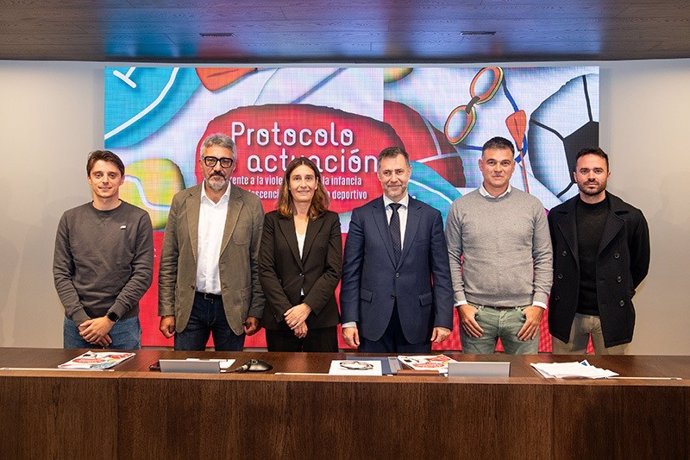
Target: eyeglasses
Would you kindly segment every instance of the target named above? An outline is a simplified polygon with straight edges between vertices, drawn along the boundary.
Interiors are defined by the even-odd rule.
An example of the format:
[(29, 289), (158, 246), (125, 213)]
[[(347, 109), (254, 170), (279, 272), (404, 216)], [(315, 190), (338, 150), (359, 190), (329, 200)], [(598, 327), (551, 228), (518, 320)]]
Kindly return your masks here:
[(230, 168), (234, 163), (234, 159), (226, 157), (219, 158), (212, 156), (206, 156), (202, 158), (206, 166), (211, 168), (216, 166), (219, 161), (222, 168)]

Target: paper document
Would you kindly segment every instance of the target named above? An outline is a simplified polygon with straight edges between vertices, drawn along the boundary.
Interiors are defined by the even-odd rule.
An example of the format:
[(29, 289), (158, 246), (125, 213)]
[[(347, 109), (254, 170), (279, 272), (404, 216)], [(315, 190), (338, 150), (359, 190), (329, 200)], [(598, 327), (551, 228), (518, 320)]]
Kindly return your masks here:
[(368, 376), (382, 376), (382, 368), (380, 360), (366, 360), (362, 359), (360, 360), (333, 360), (330, 367), (329, 374), (332, 375)]
[(374, 357), (370, 356), (362, 357), (361, 355), (351, 354), (346, 354), (345, 359), (348, 360), (358, 360), (377, 361), (381, 361), (382, 373), (384, 375), (396, 375), (401, 368), (401, 365), (398, 360), (396, 356), (388, 356)]
[(608, 378), (618, 376), (618, 374), (609, 370), (590, 365), (586, 360), (582, 362), (550, 363), (531, 363), (531, 366), (546, 378), (576, 378), (597, 379)]

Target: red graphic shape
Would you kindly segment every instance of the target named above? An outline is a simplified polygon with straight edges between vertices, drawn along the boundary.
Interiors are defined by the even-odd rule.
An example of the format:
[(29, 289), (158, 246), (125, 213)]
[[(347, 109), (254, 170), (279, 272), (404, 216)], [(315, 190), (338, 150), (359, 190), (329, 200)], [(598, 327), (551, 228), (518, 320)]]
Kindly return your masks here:
[[(204, 138), (213, 133), (222, 132), (232, 137), (236, 141), (238, 158), (233, 176), (233, 183), (260, 196), (266, 210), (274, 209), (279, 187), (279, 179), (283, 177), (285, 168), (294, 157), (306, 156), (313, 160), (321, 171), (325, 187), (331, 196), (330, 209), (339, 213), (346, 212), (371, 200), (382, 193), (376, 173), (378, 152), (387, 147), (404, 145), (395, 131), (387, 124), (371, 118), (326, 107), (308, 105), (270, 104), (261, 106), (251, 106), (234, 109), (212, 120), (199, 141), (197, 152)], [(196, 161), (196, 173), (199, 183), (203, 178), (200, 165)]]
[(160, 257), (162, 250), (164, 231), (153, 231), (154, 255), (153, 279), (151, 286), (139, 302), (140, 311), (139, 315), (142, 332), (141, 342), (143, 346), (167, 346), (172, 348), (173, 344), (173, 339), (166, 339), (159, 330), (160, 317), (158, 315), (158, 280)]
[(517, 150), (521, 151), (523, 148), (523, 142), (525, 134), (527, 123), (526, 115), (524, 110), (520, 110), (513, 113), (506, 118), (506, 125), (516, 145)]
[(223, 68), (203, 67), (201, 68), (196, 68), (196, 72), (203, 86), (210, 91), (215, 91), (231, 85), (246, 75), (255, 71), (257, 68)]
[(416, 111), (402, 103), (386, 100), (384, 104), (384, 121), (392, 127), (401, 139), (412, 161), (421, 161), (426, 165), (432, 168), (455, 187), (465, 187), (465, 178), (462, 160), (454, 146), (448, 141), (444, 133), (433, 126)]

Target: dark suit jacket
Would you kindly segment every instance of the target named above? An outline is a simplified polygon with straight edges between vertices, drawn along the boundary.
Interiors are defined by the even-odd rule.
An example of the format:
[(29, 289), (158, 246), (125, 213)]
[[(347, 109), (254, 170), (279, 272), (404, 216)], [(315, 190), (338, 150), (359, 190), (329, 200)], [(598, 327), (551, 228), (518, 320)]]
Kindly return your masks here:
[[(603, 335), (606, 347), (628, 343), (632, 340), (635, 320), (635, 314), (632, 298), (638, 285), (647, 275), (650, 259), (649, 233), (647, 223), (641, 211), (626, 203), (619, 198), (607, 192), (610, 208), (600, 243), (597, 259), (597, 298)], [(577, 232), (584, 229), (577, 229), (576, 214), (577, 196), (552, 209), (548, 216), (554, 255), (553, 268), (554, 274), (549, 306), (549, 327), (552, 335), (567, 343), (569, 339), (571, 327), (577, 308), (579, 294), (580, 274), (577, 238)]]
[[(238, 335), (243, 334), (243, 323), (249, 315), (261, 319), (264, 307), (264, 298), (259, 281), (258, 253), (263, 217), (263, 210), (259, 198), (254, 194), (233, 185), (230, 194), (219, 260), (221, 291), (226, 318), (232, 330)], [(190, 317), (194, 299), (196, 281), (198, 230), (202, 183), (177, 193), (173, 199), (166, 226), (159, 272), (159, 316), (174, 315), (177, 333), (184, 330)]]
[(260, 279), (268, 305), (262, 321), (264, 327), (273, 330), (281, 329), (290, 330), (284, 321), (284, 313), (292, 307), (301, 303), (300, 299), (302, 290), (305, 294), (304, 303), (310, 306), (312, 312), (307, 319), (308, 329), (314, 329), (338, 325), (339, 317), (334, 291), (341, 277), (342, 263), (342, 238), (339, 218), (336, 213), (328, 211), (316, 219), (308, 221), (302, 257), (300, 257), (293, 218), (282, 217), (277, 211), (272, 211), (265, 217), (259, 257)]
[(410, 197), (403, 249), (399, 263), (395, 266), (392, 244), (383, 199), (380, 197), (353, 211), (346, 242), (340, 300), (343, 323), (357, 321), (360, 335), (369, 340), (379, 340), (388, 326), (396, 299), (402, 330), (408, 342), (414, 344), (429, 341), (433, 327), (453, 328), (453, 292), (451, 283), (448, 254), (440, 211)]

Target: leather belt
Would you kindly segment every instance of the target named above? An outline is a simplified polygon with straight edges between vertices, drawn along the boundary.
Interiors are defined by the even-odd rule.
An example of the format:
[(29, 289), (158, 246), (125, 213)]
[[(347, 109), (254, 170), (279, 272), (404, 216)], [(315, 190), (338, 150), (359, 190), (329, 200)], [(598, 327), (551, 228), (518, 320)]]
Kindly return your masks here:
[(501, 306), (483, 305), (479, 305), (470, 303), (471, 306), (478, 307), (487, 308), (499, 310), (511, 310), (523, 308), (527, 307), (532, 305), (511, 306)]
[(203, 297), (204, 300), (222, 300), (222, 296), (217, 294), (205, 293), (197, 291), (196, 290), (195, 295)]

